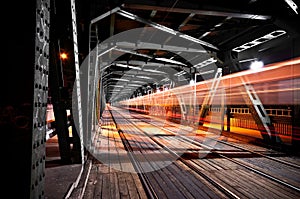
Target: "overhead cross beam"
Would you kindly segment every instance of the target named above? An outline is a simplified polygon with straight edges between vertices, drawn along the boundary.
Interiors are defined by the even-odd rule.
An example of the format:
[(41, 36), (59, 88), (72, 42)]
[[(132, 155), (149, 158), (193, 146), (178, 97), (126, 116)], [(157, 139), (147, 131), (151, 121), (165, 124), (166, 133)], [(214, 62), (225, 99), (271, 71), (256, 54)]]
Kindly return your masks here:
[(153, 10), (165, 12), (171, 12), (182, 13), (191, 14), (191, 13), (200, 15), (215, 16), (225, 17), (242, 18), (249, 19), (266, 20), (271, 19), (271, 16), (267, 15), (262, 15), (252, 14), (242, 13), (228, 12), (218, 11), (204, 10), (200, 10), (181, 8), (176, 8), (172, 7), (172, 8), (167, 7), (155, 6), (144, 5), (134, 4), (123, 4), (123, 7), (128, 9), (143, 10)]
[(110, 15), (114, 14), (115, 13), (125, 17), (142, 23), (148, 25), (152, 27), (169, 33), (172, 35), (176, 35), (182, 38), (202, 45), (215, 50), (219, 50), (217, 47), (209, 43), (193, 37), (180, 32), (172, 29), (165, 26), (140, 17), (136, 15), (121, 9), (122, 8), (117, 7), (113, 9), (91, 20), (91, 22), (90, 26), (105, 18)]

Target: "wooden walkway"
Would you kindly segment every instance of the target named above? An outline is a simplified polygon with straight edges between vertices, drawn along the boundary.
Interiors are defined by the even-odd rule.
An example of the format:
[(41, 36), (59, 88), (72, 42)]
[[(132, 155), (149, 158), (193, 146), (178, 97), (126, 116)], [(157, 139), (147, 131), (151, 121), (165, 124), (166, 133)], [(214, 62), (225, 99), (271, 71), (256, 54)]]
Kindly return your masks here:
[[(94, 138), (95, 147), (94, 145), (95, 157), (90, 157), (86, 167), (88, 167), (83, 175), (83, 181), (79, 183), (78, 187), (75, 190), (70, 197), (75, 199), (81, 198), (85, 198), (89, 199), (93, 198), (102, 199), (126, 198), (135, 199), (145, 199), (147, 196), (142, 184), (137, 173), (133, 172), (123, 172), (126, 171), (134, 171), (134, 167), (131, 163), (120, 137), (117, 129), (108, 110), (103, 113), (101, 129)], [(96, 151), (98, 151), (98, 157)]]
[[(299, 187), (300, 168), (293, 168), (289, 166), (274, 163), (273, 161), (262, 157), (252, 155), (248, 152), (229, 146), (220, 143), (216, 145), (214, 149), (227, 156), (231, 153), (233, 161), (229, 158), (212, 157), (198, 158), (200, 152), (207, 152), (202, 148), (189, 142), (174, 140), (177, 137), (167, 135), (167, 132), (161, 132), (149, 124), (134, 120), (139, 123), (141, 129), (152, 135), (150, 137), (143, 135), (120, 118), (118, 118), (118, 114), (113, 114), (118, 124), (118, 128), (115, 124), (109, 111), (105, 110), (102, 120), (101, 129), (95, 136), (94, 141), (93, 155), (88, 159), (82, 179), (69, 198), (102, 199), (117, 199), (121, 198), (140, 199), (156, 198), (173, 199), (180, 199), (187, 198), (191, 199), (204, 198), (276, 198), (280, 199), (287, 198), (300, 198), (300, 190), (284, 185), (283, 183), (288, 183), (292, 186)], [(166, 143), (168, 148), (179, 153), (182, 148), (189, 149), (184, 155), (184, 160), (180, 159), (171, 159), (167, 157), (167, 153), (163, 153), (159, 145), (149, 138), (153, 136), (161, 143)], [(137, 166), (132, 163), (131, 155), (135, 156), (143, 171), (149, 171), (151, 172), (136, 173)], [(261, 175), (259, 173), (265, 173), (284, 181), (280, 183)], [(120, 138), (124, 136), (130, 145), (131, 149), (130, 153), (125, 149), (126, 143)], [(255, 151), (263, 151), (264, 148), (253, 145)], [(243, 166), (244, 165), (257, 169), (258, 173)], [(195, 139), (198, 143), (202, 143), (201, 139), (198, 135)], [(300, 166), (300, 159), (297, 159), (295, 163)], [(242, 144), (242, 142), (237, 142), (235, 144)], [(148, 190), (154, 190), (149, 194)], [(120, 127), (122, 131), (118, 131)], [(149, 187), (145, 186), (146, 183)]]
[(133, 173), (128, 173), (116, 170), (100, 163), (94, 163), (91, 168), (89, 177), (87, 183), (86, 189), (83, 198), (101, 198), (105, 199), (112, 198), (127, 198), (138, 199), (143, 198), (143, 199), (147, 198), (146, 194), (141, 183), (137, 174)]

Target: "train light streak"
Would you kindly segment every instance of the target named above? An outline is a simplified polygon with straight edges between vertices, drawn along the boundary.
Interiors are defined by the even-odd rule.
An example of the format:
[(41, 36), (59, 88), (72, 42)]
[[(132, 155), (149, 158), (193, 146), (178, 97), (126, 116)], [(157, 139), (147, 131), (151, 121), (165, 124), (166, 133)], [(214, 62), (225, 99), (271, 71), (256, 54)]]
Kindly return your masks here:
[[(224, 97), (228, 98), (226, 104), (237, 105), (245, 105), (248, 103), (243, 100), (242, 96), (247, 94), (243, 87), (243, 79), (247, 81), (245, 82), (252, 85), (265, 105), (278, 104), (294, 104), (298, 100), (293, 97), (295, 92), (299, 92), (300, 88), (299, 82), (300, 76), (300, 70), (295, 69), (300, 66), (300, 58), (296, 59), (290, 60), (272, 64), (266, 65), (262, 68), (255, 70), (251, 70), (243, 71), (221, 77), (221, 78), (218, 90), (225, 89), (226, 93), (221, 93), (217, 92), (215, 97), (216, 99)], [(121, 101), (120, 103), (129, 105), (133, 104), (142, 105), (150, 105), (159, 104), (162, 106), (174, 106), (179, 105), (178, 98), (180, 95), (187, 105), (194, 100), (189, 99), (196, 97), (196, 102), (201, 105), (205, 97), (208, 93), (212, 80), (195, 82), (193, 85), (187, 85), (178, 87), (147, 95), (140, 98), (130, 99), (125, 101)], [(218, 101), (214, 102), (218, 104)]]

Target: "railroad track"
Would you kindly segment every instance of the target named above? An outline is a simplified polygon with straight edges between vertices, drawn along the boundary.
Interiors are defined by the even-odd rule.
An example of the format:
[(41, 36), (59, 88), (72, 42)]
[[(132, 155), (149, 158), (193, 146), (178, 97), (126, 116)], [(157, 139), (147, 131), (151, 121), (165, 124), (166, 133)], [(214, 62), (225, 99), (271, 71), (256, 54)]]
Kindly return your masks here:
[[(177, 134), (173, 131), (167, 127), (163, 127), (162, 128), (162, 123), (158, 122), (160, 121), (155, 119), (156, 125), (152, 119), (151, 122), (150, 122), (145, 119), (143, 119), (139, 116), (138, 118), (144, 122), (148, 123), (156, 127), (180, 137), (182, 139), (194, 144), (197, 146), (203, 147), (209, 150), (210, 150), (211, 153), (223, 158), (227, 159), (248, 169), (263, 176), (275, 181), (298, 192), (300, 191), (300, 182), (296, 183), (287, 183), (288, 179), (284, 180), (282, 180), (277, 177), (272, 176), (270, 173), (262, 171), (260, 168), (254, 168), (247, 163), (237, 159), (231, 158), (210, 146), (206, 145), (200, 141), (195, 138), (193, 139), (183, 136)], [(210, 137), (205, 137), (205, 139), (208, 139), (231, 147), (241, 151), (242, 152), (247, 152), (247, 153), (255, 155), (257, 157), (259, 157), (267, 159), (288, 167), (296, 169), (298, 172), (295, 173), (300, 173), (300, 165), (296, 164), (292, 162), (281, 160), (283, 159), (276, 158), (272, 156), (243, 147), (240, 146), (236, 144), (227, 142), (219, 139), (215, 139)], [(168, 122), (168, 125), (172, 127), (171, 128), (175, 127), (178, 128), (178, 125)], [(181, 128), (181, 131), (187, 131), (183, 128)], [(164, 126), (165, 126), (166, 121), (164, 121)], [(133, 113), (132, 115), (134, 117), (135, 117)], [(191, 132), (187, 132), (185, 133), (189, 133)], [(252, 162), (252, 164), (256, 164), (254, 163)]]
[[(154, 143), (155, 143), (165, 150), (173, 156), (172, 160), (178, 160), (180, 161), (186, 166), (194, 171), (204, 179), (215, 187), (223, 193), (228, 198), (240, 198), (219, 183), (213, 180), (206, 175), (202, 173), (200, 169), (195, 166), (195, 165), (191, 164), (179, 155), (169, 148), (155, 139), (153, 136), (149, 135), (145, 132), (140, 129), (134, 124), (124, 117), (123, 117), (129, 124), (134, 126), (136, 128), (141, 132), (143, 132), (146, 136), (151, 138)], [(155, 188), (153, 188), (149, 179), (146, 174), (147, 173), (141, 172), (143, 171), (142, 167), (139, 162), (139, 160), (138, 162), (132, 153), (131, 154), (131, 158), (134, 164), (138, 170), (141, 180), (145, 186), (145, 188), (151, 198), (161, 198), (154, 192)], [(123, 141), (124, 144), (129, 151), (132, 151), (132, 148), (129, 143), (124, 132), (120, 128), (119, 132)], [(175, 161), (174, 164), (178, 167), (180, 167)], [(222, 198), (222, 195), (217, 196)], [(118, 120), (114, 122), (118, 123)], [(184, 193), (187, 194), (188, 192)], [(180, 179), (177, 180), (180, 181)], [(114, 115), (116, 114), (111, 114)], [(172, 190), (175, 191), (177, 190)]]
[[(265, 153), (259, 152), (258, 151), (260, 150), (253, 150), (246, 147), (243, 147), (237, 144), (227, 142), (219, 139), (215, 139), (207, 136), (207, 137), (204, 138), (220, 143), (221, 143), (228, 146), (233, 147), (237, 149), (241, 150), (245, 152), (248, 152), (255, 155), (269, 159), (283, 164), (286, 165), (290, 166), (294, 168), (300, 169), (300, 165), (292, 162), (286, 161), (278, 158), (272, 157), (277, 155), (279, 155), (278, 154), (277, 150), (273, 155), (274, 156), (263, 154)], [(144, 122), (148, 123), (161, 129), (165, 131), (167, 131), (175, 135), (179, 135), (171, 129), (176, 128), (180, 128), (180, 130), (181, 131), (186, 131), (186, 133), (191, 133), (184, 128), (181, 128), (179, 127), (180, 125), (167, 121), (161, 122), (160, 122), (158, 117), (156, 121), (152, 120), (151, 122), (147, 121), (147, 118), (142, 119), (141, 117), (136, 117)], [(163, 127), (161, 126), (165, 126), (166, 122), (169, 127)], [(133, 113), (131, 117), (135, 117), (134, 115)], [(253, 146), (257, 148), (259, 147), (257, 146), (251, 145)], [(244, 146), (247, 143), (243, 143)]]
[[(239, 194), (240, 195), (246, 194), (248, 193), (235, 193), (233, 189), (229, 187), (220, 180), (215, 178), (210, 174), (203, 170), (200, 163), (194, 160), (190, 160), (183, 157), (177, 152), (171, 148), (167, 146), (161, 139), (156, 138), (160, 136), (154, 136), (146, 132), (137, 125), (129, 120), (136, 120), (138, 119), (128, 118), (128, 115), (123, 115), (114, 108), (114, 114), (111, 114), (115, 117), (117, 115), (122, 117), (122, 123), (127, 122), (127, 127), (134, 128), (130, 131), (137, 131), (141, 132), (153, 141), (156, 145), (165, 150), (174, 157), (174, 163), (181, 168), (183, 165), (188, 168), (207, 182), (209, 182), (214, 188), (219, 190), (222, 194), (228, 198), (240, 198)], [(286, 187), (288, 189), (292, 190), (293, 194), (300, 196), (300, 189), (292, 184), (285, 182), (285, 181), (273, 176), (239, 160), (229, 157), (210, 147), (200, 143), (195, 140), (182, 136), (175, 135), (177, 139), (179, 138), (183, 141), (188, 142), (193, 145), (203, 149), (209, 150), (213, 154), (224, 159), (229, 162), (233, 163), (267, 179), (271, 181), (279, 184)], [(151, 183), (147, 174), (143, 173), (142, 167), (132, 154), (132, 159), (135, 165), (141, 176), (142, 181), (145, 185), (147, 191), (149, 192), (150, 198), (157, 198), (155, 188), (151, 186)], [(241, 151), (246, 151), (257, 155), (261, 155), (261, 157), (267, 157), (275, 161), (277, 160), (273, 158), (266, 156), (262, 154), (239, 147), (219, 140), (215, 140), (219, 142), (235, 148)], [(157, 124), (150, 123), (146, 121), (141, 120), (139, 115), (138, 120), (153, 126), (169, 133), (170, 134), (174, 134), (174, 131), (161, 126)], [(127, 148), (127, 150), (132, 150), (131, 146), (126, 137), (127, 133), (120, 128), (119, 131), (123, 141)], [(286, 162), (288, 165), (298, 169), (297, 165)], [(276, 161), (282, 164), (284, 164), (283, 161)], [(178, 161), (181, 161), (180, 166), (179, 165)], [(120, 121), (114, 121), (117, 123)]]

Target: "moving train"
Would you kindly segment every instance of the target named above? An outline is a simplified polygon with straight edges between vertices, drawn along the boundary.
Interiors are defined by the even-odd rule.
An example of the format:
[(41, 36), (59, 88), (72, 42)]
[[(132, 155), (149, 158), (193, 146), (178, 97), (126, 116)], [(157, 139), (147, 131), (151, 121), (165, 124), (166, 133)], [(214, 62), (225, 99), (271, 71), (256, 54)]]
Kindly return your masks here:
[(182, 86), (136, 97), (119, 102), (118, 105), (129, 110), (157, 117), (163, 118), (167, 120), (188, 125), (210, 126), (210, 127), (223, 125), (220, 128), (234, 127), (257, 131), (267, 134), (265, 131), (269, 127), (273, 133), (280, 137), (281, 141), (287, 144), (292, 144), (293, 139), (293, 135), (298, 133), (293, 131), (293, 126), (295, 124), (294, 112), (299, 109), (300, 103), (300, 97), (299, 93), (300, 83), (300, 65), (300, 58), (295, 60), (287, 61), (269, 65), (256, 71), (248, 70), (208, 80), (195, 83), (196, 84)]

